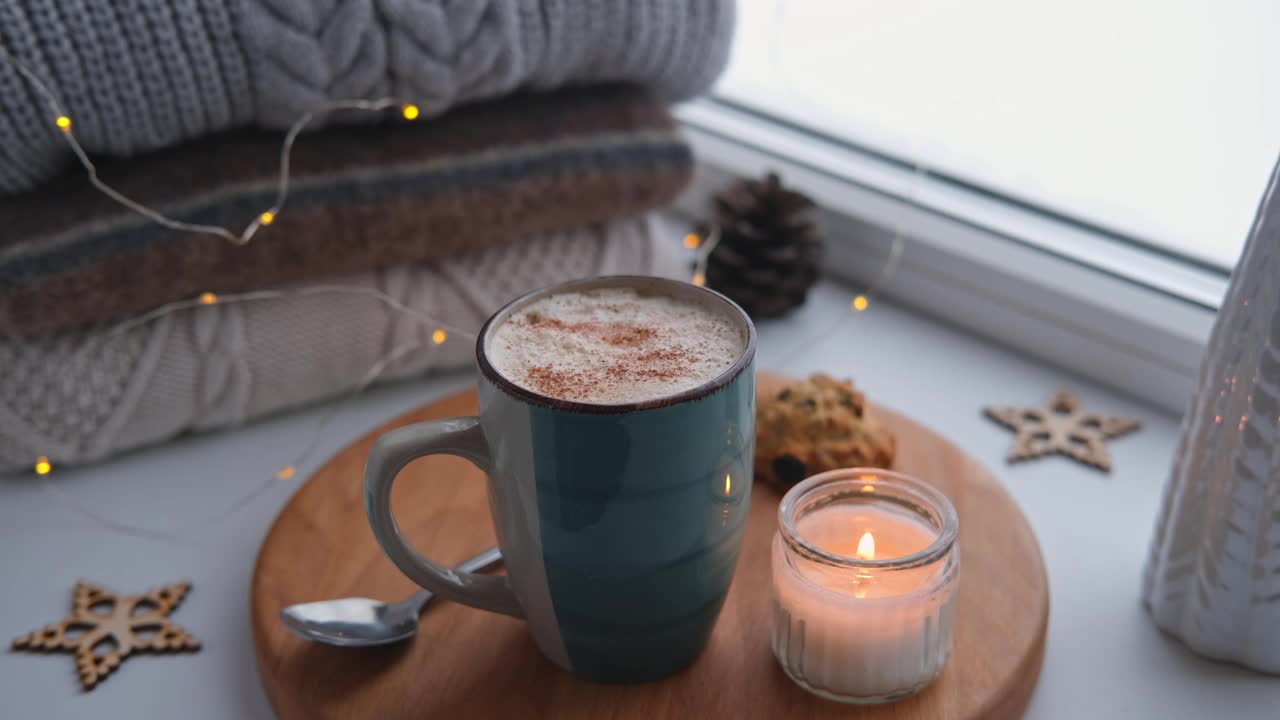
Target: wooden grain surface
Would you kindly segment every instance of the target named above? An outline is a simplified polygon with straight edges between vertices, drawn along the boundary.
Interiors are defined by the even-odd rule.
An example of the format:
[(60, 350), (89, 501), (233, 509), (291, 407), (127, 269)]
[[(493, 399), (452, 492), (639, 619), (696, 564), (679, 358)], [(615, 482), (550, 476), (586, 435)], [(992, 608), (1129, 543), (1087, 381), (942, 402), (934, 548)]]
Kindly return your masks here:
[[(937, 682), (918, 696), (896, 704), (871, 708), (841, 705), (817, 698), (793, 685), (776, 664), (769, 647), (769, 543), (776, 526), (778, 492), (762, 485), (754, 489), (749, 527), (731, 592), (706, 652), (688, 671), (658, 682), (635, 686), (592, 685), (558, 669), (537, 652), (522, 621), (441, 601), (427, 611), (417, 639), (393, 647), (353, 651), (306, 643), (288, 632), (278, 620), (279, 609), (291, 603), (353, 595), (398, 600), (417, 589), (382, 554), (368, 527), (361, 495), (363, 463), (374, 438), (392, 427), (428, 419), (475, 413), (477, 396), (470, 390), (406, 414), (344, 449), (311, 477), (281, 513), (262, 545), (252, 584), (251, 614), (258, 667), (266, 691), (280, 718), (638, 718), (892, 718), (896, 720), (1020, 717), (1035, 687), (1043, 657), (1049, 602), (1047, 579), (1037, 541), (1014, 502), (986, 470), (946, 440), (908, 419), (881, 409), (880, 416), (898, 436), (898, 470), (935, 482), (956, 505), (960, 518), (961, 573), (953, 657)], [(461, 459), (439, 456), (412, 462), (392, 497), (400, 525), (417, 546), (436, 560), (455, 563), (494, 543), (483, 474)], [(777, 375), (760, 375), (762, 394), (783, 382)]]

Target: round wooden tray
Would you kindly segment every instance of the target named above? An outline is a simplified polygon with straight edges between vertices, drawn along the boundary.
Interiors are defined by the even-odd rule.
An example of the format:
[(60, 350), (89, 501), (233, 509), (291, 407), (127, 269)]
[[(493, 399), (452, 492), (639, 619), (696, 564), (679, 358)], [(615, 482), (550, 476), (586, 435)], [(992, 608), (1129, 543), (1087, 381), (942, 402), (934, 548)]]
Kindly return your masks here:
[[(907, 418), (879, 409), (879, 415), (897, 435), (900, 456), (896, 469), (936, 482), (959, 510), (962, 566), (953, 656), (940, 678), (920, 695), (897, 704), (874, 707), (847, 706), (822, 700), (793, 685), (776, 664), (769, 647), (769, 543), (776, 526), (778, 492), (758, 485), (752, 497), (749, 526), (733, 586), (706, 653), (688, 670), (663, 681), (633, 686), (595, 685), (559, 670), (537, 652), (522, 621), (440, 601), (425, 613), (418, 638), (398, 646), (361, 650), (333, 648), (304, 642), (287, 631), (277, 618), (281, 608), (291, 603), (346, 596), (399, 600), (416, 589), (381, 552), (368, 527), (362, 499), (362, 468), (373, 439), (393, 427), (429, 419), (476, 413), (476, 394), (471, 390), (431, 404), (395, 420), (341, 451), (308, 480), (278, 517), (261, 548), (252, 584), (251, 611), (258, 668), (269, 698), (281, 718), (618, 718), (949, 718), (1019, 718), (1035, 687), (1043, 657), (1049, 602), (1047, 579), (1036, 539), (1014, 502), (984, 468), (944, 439)], [(414, 542), (438, 561), (457, 562), (494, 543), (484, 476), (464, 460), (439, 456), (411, 463), (392, 497), (401, 527)], [(760, 392), (775, 390), (783, 379), (762, 373)]]

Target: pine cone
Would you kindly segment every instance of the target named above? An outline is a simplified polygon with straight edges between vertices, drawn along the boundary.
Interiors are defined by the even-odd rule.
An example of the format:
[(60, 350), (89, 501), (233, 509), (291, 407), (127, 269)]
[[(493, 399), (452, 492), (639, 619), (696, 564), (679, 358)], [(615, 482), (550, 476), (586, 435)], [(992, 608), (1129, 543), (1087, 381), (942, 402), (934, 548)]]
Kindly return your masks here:
[(721, 238), (708, 259), (705, 275), (708, 286), (725, 294), (740, 305), (754, 318), (778, 317), (804, 302), (809, 289), (817, 279), (821, 245), (811, 213), (816, 204), (806, 196), (783, 187), (777, 174), (771, 173), (762, 180), (747, 179), (733, 185), (713, 199)]

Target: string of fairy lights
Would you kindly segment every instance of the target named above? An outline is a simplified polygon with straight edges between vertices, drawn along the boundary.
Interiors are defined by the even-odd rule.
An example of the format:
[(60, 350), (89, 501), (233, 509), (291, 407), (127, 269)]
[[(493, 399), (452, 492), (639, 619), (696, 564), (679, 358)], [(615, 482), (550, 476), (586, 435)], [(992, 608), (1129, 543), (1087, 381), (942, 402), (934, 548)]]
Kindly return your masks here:
[[(325, 103), (303, 114), (288, 129), (281, 144), (276, 194), (272, 203), (247, 221), (239, 231), (213, 225), (184, 222), (125, 195), (100, 178), (95, 164), (75, 135), (75, 118), (46, 82), (0, 43), (0, 59), (15, 69), (45, 103), (51, 124), (58, 130), (95, 189), (122, 206), (158, 224), (174, 230), (217, 236), (239, 247), (247, 244), (273, 224), (286, 209), (290, 186), (290, 161), (293, 148), (302, 132), (318, 119), (337, 111), (384, 113), (395, 108), (405, 121), (417, 121), (422, 114), (419, 105), (401, 98), (345, 99)], [(328, 283), (284, 290), (258, 290), (225, 295), (208, 290), (195, 297), (166, 304), (110, 327), (95, 336), (98, 343), (176, 312), (206, 306), (238, 304), (325, 293), (343, 293), (369, 296), (431, 329), (425, 340), (405, 342), (377, 361), (346, 395), (347, 399), (359, 395), (399, 360), (430, 345), (441, 345), (453, 339), (476, 340), (475, 332), (452, 325), (403, 303), (398, 298), (374, 288)], [(52, 496), (107, 528), (132, 535), (185, 543), (194, 529), (209, 526), (232, 515), (282, 481), (293, 479), (320, 445), (325, 429), (345, 404), (333, 400), (303, 450), (294, 459), (230, 505), (199, 523), (183, 522), (180, 528), (155, 529), (118, 521), (82, 503), (50, 482), (40, 483)], [(895, 230), (889, 257), (876, 279), (852, 298), (851, 308), (858, 313), (867, 310), (873, 297), (896, 273), (905, 241), (901, 226)], [(705, 286), (707, 265), (722, 236), (714, 226), (705, 233), (689, 232), (683, 239), (684, 247), (694, 253), (691, 283)], [(49, 455), (39, 455), (32, 464), (35, 475), (48, 479), (55, 467)], [(98, 346), (87, 342), (64, 362), (71, 363)], [(822, 335), (829, 336), (832, 328), (824, 328)]]
[(300, 116), (288, 130), (281, 146), (276, 196), (274, 202), (251, 219), (239, 233), (220, 226), (185, 222), (172, 218), (121, 193), (100, 178), (96, 166), (75, 135), (73, 118), (54, 91), (29, 67), (20, 61), (0, 41), (0, 58), (15, 69), (44, 101), (53, 119), (94, 188), (116, 202), (160, 225), (175, 230), (217, 236), (239, 246), (249, 243), (261, 228), (270, 226), (284, 209), (289, 191), (291, 153), (298, 136), (317, 119), (338, 111), (353, 111), (378, 113), (397, 107), (405, 120), (412, 121), (420, 118), (420, 108), (414, 103), (396, 97), (385, 97), (373, 99), (346, 99), (328, 102)]

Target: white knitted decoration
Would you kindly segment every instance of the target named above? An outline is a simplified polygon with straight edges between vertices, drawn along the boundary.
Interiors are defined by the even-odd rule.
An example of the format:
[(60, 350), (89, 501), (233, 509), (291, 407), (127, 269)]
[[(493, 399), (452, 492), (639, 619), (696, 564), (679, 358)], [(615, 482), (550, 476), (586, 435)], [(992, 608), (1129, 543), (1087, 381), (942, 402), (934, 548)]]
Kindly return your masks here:
[[(442, 368), (461, 368), (474, 362), (474, 339), (455, 335), (440, 346), (430, 341), (434, 328), (372, 296), (333, 292), (188, 308), (119, 334), (98, 330), (27, 342), (0, 341), (0, 465), (0, 471), (27, 469), (43, 454), (58, 464), (82, 463), (169, 438), (182, 432), (231, 426), (273, 412), (332, 397), (356, 388), (374, 365), (408, 343), (420, 346), (389, 367), (378, 380), (403, 378)], [(683, 275), (673, 242), (662, 240), (646, 218), (564, 232), (448, 260), (349, 276), (322, 284), (377, 288), (407, 306), (455, 327), (478, 330), (487, 316), (520, 293), (571, 279), (604, 274)]]
[(1157, 625), (1205, 656), (1232, 661), (1266, 672), (1280, 674), (1280, 170), (1277, 166), (1217, 317), (1201, 368), (1199, 389), (1184, 418), (1181, 439), (1159, 516), (1144, 580), (1143, 597)]

